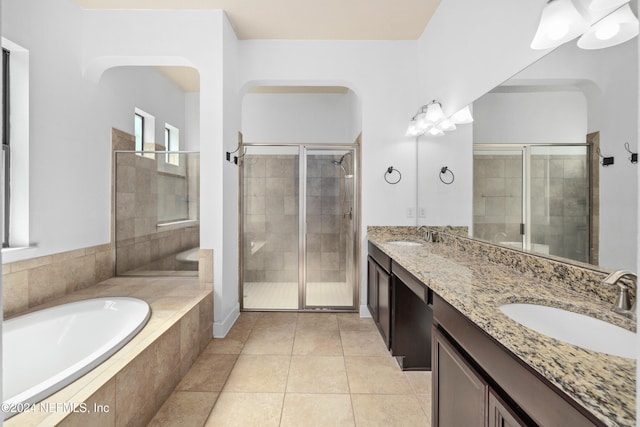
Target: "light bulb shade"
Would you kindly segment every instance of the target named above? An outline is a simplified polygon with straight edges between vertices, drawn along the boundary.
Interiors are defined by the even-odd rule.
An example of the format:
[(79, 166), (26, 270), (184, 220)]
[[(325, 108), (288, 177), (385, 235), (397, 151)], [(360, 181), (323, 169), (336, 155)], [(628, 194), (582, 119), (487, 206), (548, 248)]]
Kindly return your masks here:
[(428, 134), (432, 136), (440, 136), (444, 135), (444, 132), (439, 127), (435, 126), (433, 127), (427, 131)]
[(633, 13), (629, 5), (629, 3), (607, 16), (587, 30), (578, 41), (578, 46), (583, 49), (599, 49), (614, 46), (625, 42), (638, 35), (639, 29), (639, 23), (637, 18)]
[(437, 126), (438, 128), (444, 131), (452, 131), (456, 129), (456, 125), (450, 120), (449, 119), (445, 119), (438, 123)]
[(450, 120), (455, 124), (467, 124), (473, 122), (473, 118), (470, 109), (469, 105), (468, 105), (455, 113), (450, 117)]
[(543, 9), (537, 31), (531, 44), (531, 48), (535, 50), (540, 50), (554, 48), (582, 34), (588, 27), (588, 23), (575, 7), (571, 0), (550, 0)]
[(424, 133), (426, 131), (432, 127), (433, 123), (428, 120), (426, 116), (426, 113), (422, 112), (424, 113), (420, 113), (416, 116), (417, 128)]
[(409, 124), (409, 125), (405, 134), (405, 136), (417, 136), (423, 133), (418, 129), (417, 124), (415, 120), (412, 120)]
[(435, 124), (446, 118), (439, 103), (434, 101), (427, 106), (426, 114), (425, 116), (427, 121)]
[(622, 5), (629, 2), (631, 0), (591, 0), (588, 8), (594, 11), (598, 11), (609, 10), (617, 8)]

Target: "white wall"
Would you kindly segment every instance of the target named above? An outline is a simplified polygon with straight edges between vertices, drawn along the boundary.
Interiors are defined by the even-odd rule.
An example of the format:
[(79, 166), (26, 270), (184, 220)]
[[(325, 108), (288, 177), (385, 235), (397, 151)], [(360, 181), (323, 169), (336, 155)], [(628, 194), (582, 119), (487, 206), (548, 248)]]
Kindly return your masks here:
[(164, 126), (166, 122), (180, 130), (180, 138), (187, 138), (189, 130), (186, 126), (185, 114), (186, 108), (185, 93), (159, 71), (152, 67), (133, 67), (117, 67), (106, 70), (98, 84), (96, 98), (90, 103), (100, 109), (99, 119), (104, 131), (104, 126), (117, 128), (130, 134), (134, 133), (133, 111), (137, 107), (155, 117), (155, 143), (164, 146)]
[[(472, 170), (472, 125), (459, 125), (456, 130), (439, 137), (421, 136), (418, 141), (418, 182), (419, 192), (418, 201), (419, 213), (418, 224), (423, 225), (467, 225), (471, 224), (472, 196), (472, 174), (468, 173)], [(454, 175), (454, 181), (450, 184), (444, 184), (440, 179), (440, 171), (445, 165)], [(449, 174), (445, 174), (443, 178), (447, 183), (452, 178)], [(424, 218), (419, 212), (424, 210)]]
[[(415, 219), (405, 218), (406, 208), (415, 205), (415, 147), (403, 137), (410, 115), (407, 111), (417, 105), (418, 99), (415, 90), (418, 80), (416, 64), (416, 41), (389, 42), (385, 41), (242, 41), (240, 45), (240, 81), (244, 89), (254, 85), (327, 85), (344, 86), (354, 91), (359, 100), (361, 112), (362, 146), (362, 247), (366, 249), (366, 225), (415, 225)], [(388, 185), (383, 181), (384, 170), (392, 165), (403, 172), (403, 181), (397, 185)], [(362, 277), (366, 277), (366, 250), (362, 250)], [(361, 287), (361, 304), (366, 305), (364, 282)], [(237, 203), (237, 195), (230, 195), (224, 203)]]
[(290, 143), (306, 143), (349, 144), (354, 142), (359, 131), (361, 120), (356, 114), (356, 109), (353, 104), (357, 101), (357, 97), (351, 90), (344, 94), (281, 94), (247, 93), (244, 97), (242, 103), (242, 130), (245, 142)]
[(179, 127), (184, 127), (184, 97), (176, 87), (155, 70), (141, 69), (116, 69), (106, 74), (102, 82), (87, 82), (82, 75), (82, 12), (70, 1), (62, 0), (43, 3), (28, 0), (3, 2), (3, 36), (28, 50), (30, 62), (29, 163), (29, 234), (31, 243), (38, 246), (35, 250), (12, 253), (4, 258), (4, 262), (46, 255), (110, 242), (110, 198), (111, 126), (133, 133), (133, 110), (136, 105), (157, 116), (157, 133), (163, 138), (162, 127), (165, 121)]
[[(238, 265), (239, 267), (238, 218), (238, 169), (234, 164), (224, 161), (221, 169), (223, 182), (223, 197), (217, 201), (217, 206), (222, 206), (223, 212), (223, 244), (222, 251), (216, 259), (214, 271), (220, 267), (224, 269), (221, 282), (214, 282), (215, 297), (214, 306), (214, 337), (224, 337), (239, 314)], [(224, 151), (233, 151), (237, 144), (240, 125), (240, 99), (238, 75), (239, 69), (239, 61), (238, 57), (239, 43), (233, 30), (228, 20), (224, 19), (222, 33), (223, 41), (224, 63), (222, 128), (223, 132), (222, 146), (234, 148), (220, 149), (218, 154), (222, 156)], [(206, 180), (202, 185), (205, 192), (209, 184)]]
[(483, 96), (473, 104), (473, 143), (519, 143), (523, 144), (548, 143), (584, 143), (587, 132), (587, 102), (583, 93), (576, 89), (572, 91), (523, 91), (492, 92)]
[(181, 145), (181, 150), (188, 151), (199, 151), (200, 143), (200, 94), (196, 92), (197, 93), (185, 93), (185, 127), (190, 131), (182, 138)]

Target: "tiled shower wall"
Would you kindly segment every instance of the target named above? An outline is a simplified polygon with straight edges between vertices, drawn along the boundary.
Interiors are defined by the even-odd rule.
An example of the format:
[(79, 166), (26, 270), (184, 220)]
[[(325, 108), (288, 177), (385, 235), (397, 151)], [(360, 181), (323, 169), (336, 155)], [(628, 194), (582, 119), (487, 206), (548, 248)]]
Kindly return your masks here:
[[(346, 282), (346, 258), (347, 236), (346, 229), (349, 219), (343, 217), (346, 203), (345, 196), (345, 180), (341, 176), (343, 172), (341, 167), (331, 162), (339, 160), (341, 156), (318, 155), (308, 155), (307, 160), (307, 282)], [(345, 160), (350, 161), (351, 156), (347, 156)]]
[(298, 282), (298, 156), (292, 155), (248, 155), (244, 155), (244, 237), (243, 278), (244, 282)]
[[(298, 282), (298, 183), (299, 175), (297, 155), (255, 155), (247, 154), (244, 158), (244, 237), (243, 278), (244, 282)], [(343, 196), (346, 182), (341, 177), (342, 169), (330, 161), (340, 159), (340, 156), (308, 155), (307, 162), (307, 282), (346, 282), (346, 254), (347, 234), (342, 231), (348, 228), (350, 219), (343, 219)]]
[(543, 203), (532, 202), (532, 220), (534, 225), (532, 235), (532, 240), (549, 246), (551, 254), (584, 262), (588, 262), (589, 235), (589, 186), (587, 166), (584, 156), (574, 155), (559, 155), (547, 156), (537, 155), (532, 157), (532, 199)]
[(152, 156), (142, 156), (132, 153), (116, 153), (116, 196), (115, 200), (116, 210), (115, 226), (116, 230), (116, 274), (153, 270), (197, 270), (197, 263), (184, 263), (176, 260), (175, 255), (184, 250), (199, 247), (199, 228), (198, 224), (157, 227), (160, 223), (174, 220), (197, 219), (198, 211), (198, 180), (189, 175), (198, 176), (198, 155), (185, 155), (180, 158), (181, 166), (165, 165), (164, 154)]
[[(581, 261), (588, 261), (589, 229), (589, 187), (587, 167), (584, 156), (574, 155), (536, 155), (531, 158), (532, 226), (532, 241), (549, 247), (550, 254)], [(512, 155), (483, 155), (474, 157), (474, 237), (494, 242), (515, 241), (520, 240), (519, 227), (522, 209), (522, 161), (520, 156)]]
[(473, 192), (474, 237), (493, 242), (512, 242), (521, 240), (520, 229), (519, 225), (522, 221), (522, 157), (518, 155), (474, 155), (474, 194)]

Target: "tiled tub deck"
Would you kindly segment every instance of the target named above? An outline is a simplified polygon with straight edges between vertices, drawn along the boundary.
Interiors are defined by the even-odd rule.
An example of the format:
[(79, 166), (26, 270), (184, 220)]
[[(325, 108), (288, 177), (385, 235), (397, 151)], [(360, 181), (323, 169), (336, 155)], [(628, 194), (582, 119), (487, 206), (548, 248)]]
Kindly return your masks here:
[(146, 326), (127, 345), (106, 361), (73, 383), (47, 398), (28, 412), (17, 415), (5, 422), (8, 427), (19, 427), (43, 425), (76, 426), (95, 426), (146, 425), (151, 419), (212, 338), (213, 309), (212, 289), (200, 283), (197, 278), (126, 278), (122, 277), (107, 280), (98, 284), (34, 308), (31, 311), (65, 303), (94, 297), (127, 296), (139, 298), (148, 302), (153, 312)]

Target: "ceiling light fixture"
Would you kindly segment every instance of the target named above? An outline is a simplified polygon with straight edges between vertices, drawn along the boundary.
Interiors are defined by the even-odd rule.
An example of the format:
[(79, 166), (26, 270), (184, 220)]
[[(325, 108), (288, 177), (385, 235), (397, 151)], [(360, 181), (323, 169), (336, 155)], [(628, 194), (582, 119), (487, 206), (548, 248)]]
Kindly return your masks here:
[(443, 111), (440, 103), (434, 100), (429, 105), (423, 105), (411, 119), (405, 135), (408, 136), (417, 136), (427, 134), (434, 136), (444, 135), (445, 131), (452, 131), (456, 129), (456, 124), (464, 124), (474, 122), (468, 105), (450, 117), (446, 117)]
[(596, 49), (610, 47), (627, 41), (638, 35), (638, 20), (627, 3), (631, 0), (590, 0), (587, 7), (584, 0), (548, 0), (542, 12), (538, 28), (531, 44), (531, 48), (538, 50), (554, 48), (579, 36), (578, 47), (585, 49)]

